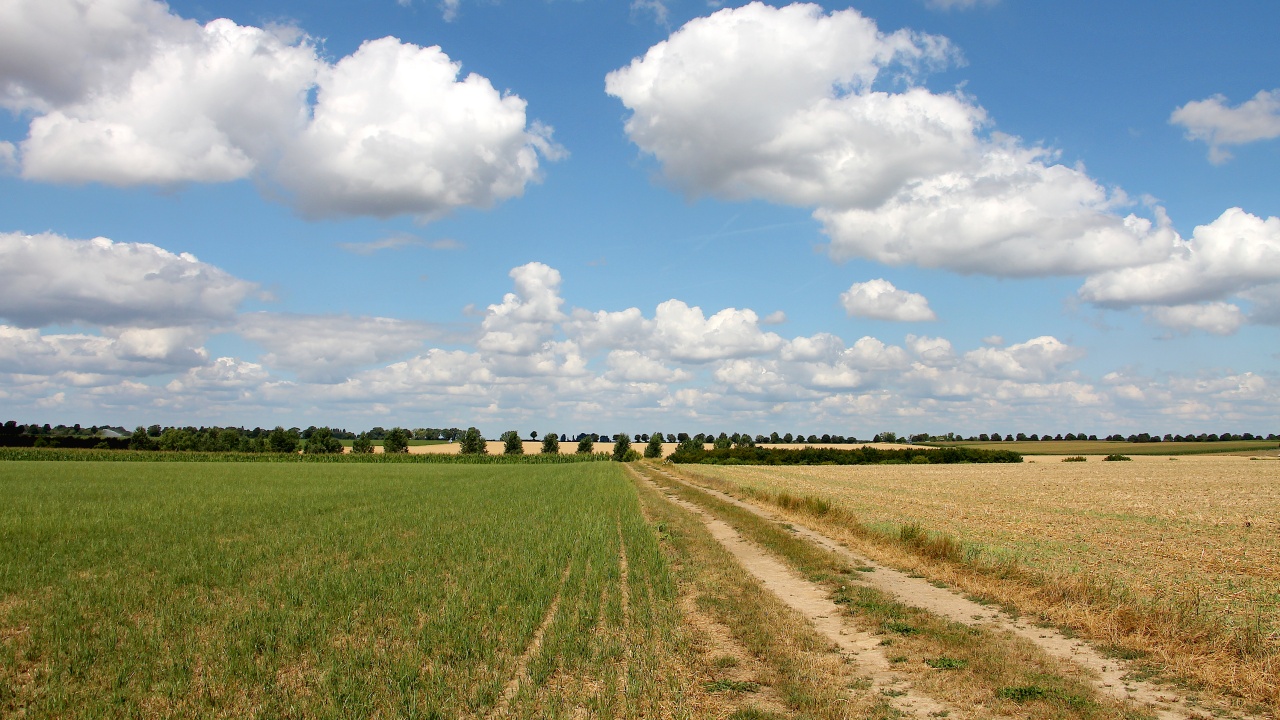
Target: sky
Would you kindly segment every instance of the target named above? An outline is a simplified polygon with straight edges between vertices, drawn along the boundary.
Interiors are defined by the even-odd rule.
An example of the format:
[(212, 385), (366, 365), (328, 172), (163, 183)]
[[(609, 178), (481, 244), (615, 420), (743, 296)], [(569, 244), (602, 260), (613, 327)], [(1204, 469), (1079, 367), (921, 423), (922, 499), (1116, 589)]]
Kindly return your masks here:
[(26, 424), (478, 427), (487, 434), (703, 432), (877, 434), (1280, 432), (1280, 217), (1280, 4), (1259, 2), (900, 0), (785, 5), (697, 0), (227, 0), (0, 0), (0, 415)]

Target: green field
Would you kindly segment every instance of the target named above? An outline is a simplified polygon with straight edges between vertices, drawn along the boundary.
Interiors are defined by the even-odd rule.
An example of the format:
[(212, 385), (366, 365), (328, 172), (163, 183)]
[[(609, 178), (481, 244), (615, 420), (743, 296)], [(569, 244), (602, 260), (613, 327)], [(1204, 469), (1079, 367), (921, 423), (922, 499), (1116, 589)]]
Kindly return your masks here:
[(1178, 455), (1211, 454), (1280, 451), (1280, 442), (1271, 440), (1208, 442), (1176, 442), (1132, 443), (1120, 441), (1091, 441), (1087, 440), (1069, 441), (1046, 440), (1041, 441), (985, 442), (961, 442), (925, 443), (941, 447), (956, 446), (995, 450), (1009, 450), (1025, 455), (1106, 455), (1113, 454), (1136, 455)]
[(0, 473), (0, 715), (7, 717), (453, 717), (504, 708), (514, 716), (534, 717), (577, 708), (601, 716), (673, 703), (682, 691), (660, 666), (673, 654), (680, 627), (675, 590), (652, 530), (643, 521), (634, 489), (618, 464), (492, 466), (393, 464), (3, 462)]

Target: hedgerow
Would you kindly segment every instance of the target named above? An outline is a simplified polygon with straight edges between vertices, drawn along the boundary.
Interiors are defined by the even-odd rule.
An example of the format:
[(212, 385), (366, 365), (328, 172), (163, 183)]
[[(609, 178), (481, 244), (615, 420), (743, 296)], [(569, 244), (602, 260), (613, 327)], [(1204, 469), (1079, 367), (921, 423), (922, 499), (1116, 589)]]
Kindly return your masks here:
[(546, 464), (611, 461), (610, 453), (511, 455), (467, 455), (440, 453), (418, 454), (400, 453), (354, 454), (243, 453), (235, 452), (182, 452), (115, 450), (89, 450), (58, 448), (0, 448), (0, 461), (97, 461), (120, 462), (241, 462), (296, 463), (407, 463), (434, 464)]
[(848, 465), (897, 464), (1020, 463), (1024, 460), (1020, 454), (1006, 450), (991, 450), (963, 447), (884, 449), (867, 446), (854, 449), (841, 449), (822, 447), (806, 447), (802, 449), (790, 449), (751, 447), (741, 447), (707, 450), (682, 444), (669, 458), (672, 462), (698, 464), (791, 465)]

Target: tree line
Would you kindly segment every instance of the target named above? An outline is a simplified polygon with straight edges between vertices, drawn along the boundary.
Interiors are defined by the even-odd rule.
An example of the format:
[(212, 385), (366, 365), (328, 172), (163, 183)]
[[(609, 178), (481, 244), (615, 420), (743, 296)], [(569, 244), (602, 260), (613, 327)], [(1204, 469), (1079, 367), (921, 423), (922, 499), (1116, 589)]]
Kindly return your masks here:
[[(157, 450), (199, 452), (342, 453), (347, 440), (355, 453), (372, 453), (377, 444), (386, 452), (407, 452), (411, 441), (458, 443), (462, 454), (487, 454), (487, 441), (477, 428), (375, 428), (357, 433), (341, 428), (311, 426), (307, 428), (181, 427), (139, 426), (130, 434), (123, 427), (101, 426), (20, 424), (10, 419), (0, 427), (0, 446)], [(716, 450), (748, 448), (766, 444), (780, 445), (861, 444), (854, 436), (805, 434), (694, 433), (579, 433), (571, 438), (568, 434), (549, 432), (542, 434), (541, 453), (560, 453), (562, 444), (576, 442), (575, 453), (594, 453), (596, 443), (613, 443), (615, 453), (635, 452), (631, 444), (645, 444), (645, 457), (661, 457), (663, 442), (700, 448), (709, 443)], [(895, 431), (874, 434), (870, 442), (1003, 442), (1099, 440), (1097, 434), (1071, 433), (1053, 435), (984, 433), (966, 438), (954, 432), (941, 435), (922, 433), (900, 436)], [(1230, 433), (1216, 434), (1112, 434), (1101, 438), (1107, 441), (1138, 443), (1280, 440), (1276, 434)], [(523, 454), (523, 440), (515, 429), (500, 434), (504, 454)], [(530, 431), (529, 439), (536, 442), (541, 434)]]

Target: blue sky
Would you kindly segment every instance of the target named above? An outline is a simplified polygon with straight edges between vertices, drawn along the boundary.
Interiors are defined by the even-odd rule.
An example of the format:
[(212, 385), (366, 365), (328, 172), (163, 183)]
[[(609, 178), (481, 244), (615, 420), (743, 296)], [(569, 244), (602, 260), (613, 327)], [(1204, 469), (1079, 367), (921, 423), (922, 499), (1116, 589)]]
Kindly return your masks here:
[(797, 5), (666, 0), (499, 0), (331, 2), (153, 2), (149, 0), (0, 0), (0, 407), (20, 423), (478, 426), (483, 430), (829, 432), (867, 437), (878, 432), (1276, 432), (1280, 309), (1280, 51), (1270, 37), (1280, 10), (1263, 3), (891, 1)]

